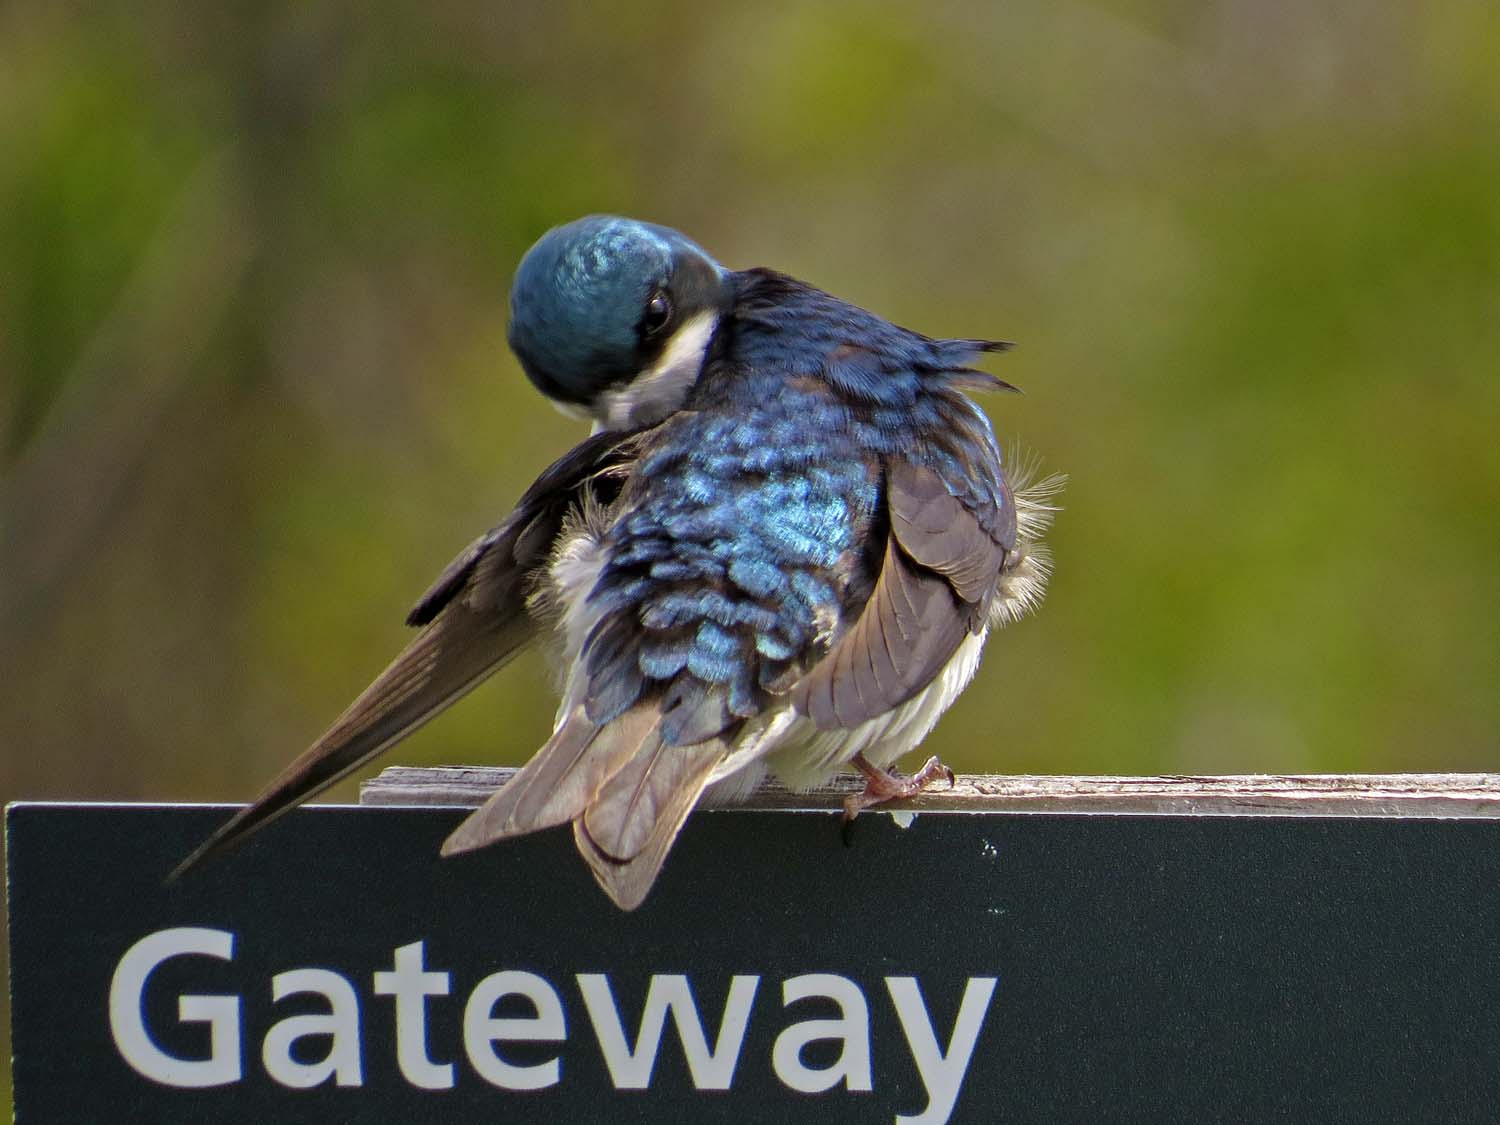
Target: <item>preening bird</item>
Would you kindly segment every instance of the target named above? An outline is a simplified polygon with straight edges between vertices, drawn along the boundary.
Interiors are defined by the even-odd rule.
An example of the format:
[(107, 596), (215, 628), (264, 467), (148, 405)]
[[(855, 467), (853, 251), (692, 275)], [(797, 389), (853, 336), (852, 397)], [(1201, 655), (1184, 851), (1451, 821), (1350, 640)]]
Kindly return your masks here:
[(853, 766), (868, 782), (847, 812), (913, 793), (946, 770), (934, 759), (910, 778), (895, 774), (892, 763), (917, 746), (974, 675), (988, 632), (1033, 608), (1043, 594), (1049, 563), (1040, 545), (1057, 479), (1022, 488), (1007, 480), (991, 423), (966, 392), (1013, 388), (971, 363), (1010, 345), (991, 340), (927, 338), (772, 269), (727, 270), (676, 230), (613, 216), (591, 216), (548, 231), (522, 259), (512, 289), (509, 341), (530, 381), (566, 410), (594, 418), (596, 432), (544, 471), (505, 520), (471, 544), (438, 578), (406, 618), (421, 631), (322, 737), (180, 866), (179, 872), (249, 834), (361, 765), (449, 706), (539, 635), (554, 634), (566, 672), (554, 733), (528, 764), (447, 838), (445, 856), (570, 822), (578, 848), (604, 890), (625, 910), (643, 902), (685, 820), (707, 789), (725, 801), (749, 792), (769, 770), (796, 790)]

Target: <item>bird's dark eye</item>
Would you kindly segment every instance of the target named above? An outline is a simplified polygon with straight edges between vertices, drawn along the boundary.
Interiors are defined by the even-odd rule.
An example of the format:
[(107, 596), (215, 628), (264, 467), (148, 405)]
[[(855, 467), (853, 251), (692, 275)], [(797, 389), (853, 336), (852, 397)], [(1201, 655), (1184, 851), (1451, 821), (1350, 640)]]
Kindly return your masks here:
[(657, 333), (668, 323), (672, 314), (672, 305), (669, 297), (664, 291), (658, 290), (651, 295), (646, 306), (642, 320), (642, 329), (648, 336)]

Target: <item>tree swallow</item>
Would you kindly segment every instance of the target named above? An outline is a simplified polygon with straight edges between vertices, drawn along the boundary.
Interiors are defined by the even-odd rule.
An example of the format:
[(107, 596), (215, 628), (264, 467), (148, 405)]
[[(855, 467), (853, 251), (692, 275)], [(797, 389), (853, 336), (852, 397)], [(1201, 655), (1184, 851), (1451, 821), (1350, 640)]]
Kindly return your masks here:
[(643, 902), (688, 814), (710, 788), (720, 801), (749, 793), (768, 770), (797, 790), (853, 766), (868, 779), (845, 813), (915, 792), (947, 770), (933, 758), (912, 778), (894, 773), (893, 762), (915, 748), (974, 676), (988, 632), (1036, 607), (1050, 567), (1040, 544), (1057, 479), (1023, 489), (1007, 481), (991, 423), (965, 392), (1014, 388), (970, 365), (978, 355), (1010, 346), (993, 340), (928, 338), (768, 268), (730, 272), (678, 231), (624, 218), (594, 215), (549, 231), (523, 257), (512, 289), (509, 341), (529, 379), (561, 408), (593, 418), (596, 432), (544, 471), (505, 520), (471, 544), (437, 579), (406, 619), (421, 632), (317, 742), (178, 867), (179, 872), (250, 833), (355, 769), (445, 709), (542, 633), (555, 635), (566, 673), (554, 733), (528, 764), (449, 836), (445, 856), (564, 823), (603, 889), (627, 911)]

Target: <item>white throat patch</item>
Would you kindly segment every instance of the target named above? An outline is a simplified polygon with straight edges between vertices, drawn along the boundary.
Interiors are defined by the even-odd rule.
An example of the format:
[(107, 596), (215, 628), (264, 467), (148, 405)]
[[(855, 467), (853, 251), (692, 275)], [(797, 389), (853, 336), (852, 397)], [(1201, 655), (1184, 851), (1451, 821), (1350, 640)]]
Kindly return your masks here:
[(691, 389), (702, 367), (707, 348), (717, 324), (717, 314), (710, 309), (693, 315), (675, 331), (655, 363), (623, 386), (603, 392), (594, 406), (595, 430), (623, 430), (659, 421), (680, 407)]

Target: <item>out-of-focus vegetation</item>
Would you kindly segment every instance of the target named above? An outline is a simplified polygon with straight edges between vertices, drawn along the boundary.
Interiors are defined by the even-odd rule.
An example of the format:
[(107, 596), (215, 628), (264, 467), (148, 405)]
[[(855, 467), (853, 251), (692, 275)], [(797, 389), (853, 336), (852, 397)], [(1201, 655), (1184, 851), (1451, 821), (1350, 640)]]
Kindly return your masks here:
[[(583, 435), (526, 385), (504, 345), (506, 286), (519, 254), (548, 226), (589, 211), (612, 210), (680, 226), (732, 266), (776, 265), (931, 334), (1002, 334), (1021, 345), (996, 368), (1028, 393), (988, 402), (999, 429), (1072, 477), (1053, 539), (1058, 573), (1043, 613), (993, 640), (981, 678), (928, 744), (960, 769), (1053, 772), (1493, 769), (1500, 713), (1500, 19), (1488, 3), (1061, 2), (832, 5), (312, 4), (63, 6), (21, 1), (0, 9), (0, 797), (244, 799), (333, 717), (402, 642), (404, 609), (469, 537), (498, 520), (540, 467)], [(522, 662), (396, 752), (404, 762), (521, 762), (549, 729), (549, 671), (540, 657)]]

